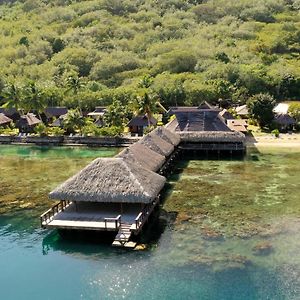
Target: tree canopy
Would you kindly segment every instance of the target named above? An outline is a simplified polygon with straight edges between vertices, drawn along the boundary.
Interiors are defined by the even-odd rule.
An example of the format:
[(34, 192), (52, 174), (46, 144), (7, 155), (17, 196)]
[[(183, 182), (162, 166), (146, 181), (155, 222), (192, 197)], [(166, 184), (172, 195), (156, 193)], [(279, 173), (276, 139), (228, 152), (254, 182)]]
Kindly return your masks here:
[(81, 109), (88, 109), (98, 105), (110, 105), (115, 100), (120, 101), (122, 105), (135, 100), (144, 87), (140, 83), (142, 78), (150, 78), (151, 91), (158, 95), (159, 101), (165, 106), (179, 104), (193, 105), (203, 101), (215, 101), (220, 98), (226, 98), (241, 102), (256, 94), (269, 92), (275, 99), (296, 99), (300, 93), (300, 4), (299, 0), (206, 0), (191, 0), (187, 1), (175, 0), (91, 0), (85, 1), (73, 0), (21, 0), (19, 1), (0, 1), (0, 95), (0, 104), (15, 102), (18, 107), (21, 97), (29, 93), (33, 94), (33, 86), (44, 99), (37, 101), (43, 105), (65, 105), (76, 108), (80, 104)]

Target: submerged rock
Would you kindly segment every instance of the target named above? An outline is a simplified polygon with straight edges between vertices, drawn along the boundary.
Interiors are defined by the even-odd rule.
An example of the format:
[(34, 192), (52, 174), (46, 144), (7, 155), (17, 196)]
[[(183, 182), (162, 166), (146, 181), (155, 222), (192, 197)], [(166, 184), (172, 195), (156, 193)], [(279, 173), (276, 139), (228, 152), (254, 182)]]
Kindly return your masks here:
[(143, 251), (147, 249), (147, 246), (144, 244), (141, 244), (137, 245), (134, 249), (134, 250), (139, 251)]
[(265, 241), (260, 243), (259, 243), (255, 245), (252, 249), (255, 256), (256, 255), (260, 256), (269, 255), (272, 251), (273, 253), (274, 249), (271, 243), (267, 241)]

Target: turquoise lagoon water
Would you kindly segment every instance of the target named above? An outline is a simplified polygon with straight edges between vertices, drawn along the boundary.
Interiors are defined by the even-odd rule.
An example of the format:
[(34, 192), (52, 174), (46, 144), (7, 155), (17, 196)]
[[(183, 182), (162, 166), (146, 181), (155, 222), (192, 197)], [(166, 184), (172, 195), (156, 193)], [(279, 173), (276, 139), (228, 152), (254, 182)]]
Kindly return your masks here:
[(47, 193), (53, 188), (96, 157), (108, 157), (116, 154), (118, 149), (56, 148), (0, 146), (0, 299), (192, 299), (300, 299), (300, 205), (299, 201), (300, 151), (278, 153), (272, 150), (261, 153), (251, 151), (244, 160), (186, 160), (179, 162), (168, 182), (163, 203), (141, 240), (147, 243), (147, 251), (129, 251), (113, 248), (107, 244), (96, 241), (62, 239), (56, 231), (43, 230), (39, 228), (39, 215), (53, 203), (47, 199)]

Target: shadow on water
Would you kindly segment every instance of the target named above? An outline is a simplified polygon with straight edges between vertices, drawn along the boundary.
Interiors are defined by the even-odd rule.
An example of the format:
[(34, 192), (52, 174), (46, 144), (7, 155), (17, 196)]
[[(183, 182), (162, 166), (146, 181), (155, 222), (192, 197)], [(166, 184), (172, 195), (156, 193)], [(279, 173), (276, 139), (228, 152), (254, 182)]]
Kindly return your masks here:
[(105, 256), (109, 252), (110, 254), (114, 253), (114, 254), (118, 253), (119, 249), (111, 247), (113, 241), (116, 233), (110, 232), (85, 231), (71, 230), (52, 230), (43, 238), (42, 245), (42, 251), (43, 255), (48, 255), (52, 251), (59, 251), (63, 252), (67, 254), (78, 255), (90, 256), (97, 255)]

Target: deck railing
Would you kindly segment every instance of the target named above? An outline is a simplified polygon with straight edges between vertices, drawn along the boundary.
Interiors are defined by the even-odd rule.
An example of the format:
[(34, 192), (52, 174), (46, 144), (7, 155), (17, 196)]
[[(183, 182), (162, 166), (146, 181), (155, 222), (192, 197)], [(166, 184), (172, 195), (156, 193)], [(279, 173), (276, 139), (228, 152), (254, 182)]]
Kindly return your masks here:
[(157, 196), (157, 197), (153, 202), (146, 205), (145, 206), (141, 212), (138, 215), (135, 220), (135, 222), (136, 230), (140, 229), (147, 220), (152, 212), (154, 208), (157, 204), (159, 201), (159, 196)]
[(41, 227), (44, 227), (53, 220), (54, 216), (63, 211), (73, 202), (66, 200), (62, 200), (44, 213), (40, 216)]
[(117, 231), (121, 225), (121, 215), (119, 215), (115, 218), (104, 218), (105, 229), (114, 229), (112, 228), (107, 226), (108, 222), (109, 224), (112, 223), (113, 223), (115, 227), (114, 227)]

